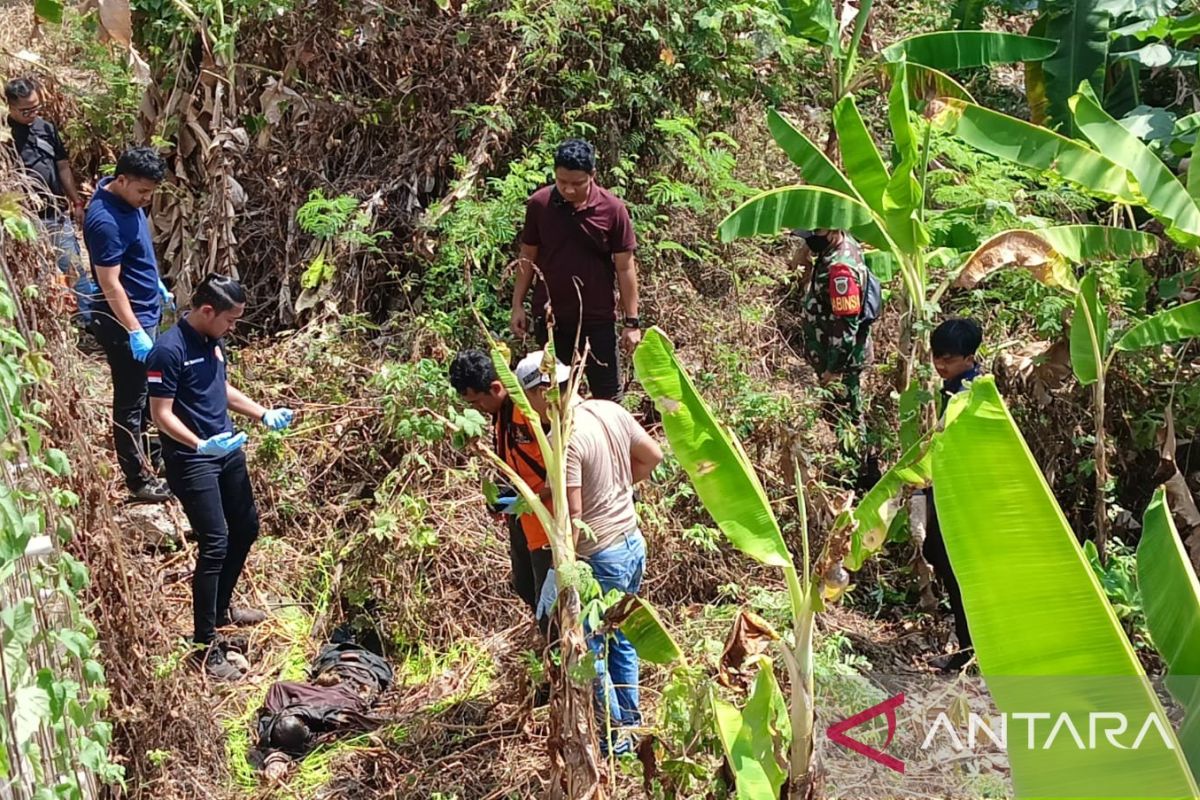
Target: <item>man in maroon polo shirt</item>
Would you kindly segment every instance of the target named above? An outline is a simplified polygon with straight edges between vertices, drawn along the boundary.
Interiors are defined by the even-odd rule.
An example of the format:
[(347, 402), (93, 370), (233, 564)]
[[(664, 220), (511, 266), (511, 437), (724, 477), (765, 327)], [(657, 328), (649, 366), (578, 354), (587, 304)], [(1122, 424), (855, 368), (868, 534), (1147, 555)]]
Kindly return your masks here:
[(528, 336), (530, 321), (524, 307), (525, 296), (537, 273), (532, 303), (533, 331), (538, 343), (544, 346), (548, 338), (547, 313), (553, 313), (555, 352), (563, 362), (571, 360), (578, 328), (580, 352), (586, 342), (591, 346), (585, 372), (593, 398), (619, 399), (622, 390), (618, 357), (617, 312), (614, 279), (619, 288), (621, 316), (620, 348), (629, 354), (641, 339), (636, 266), (633, 253), (637, 245), (629, 213), (622, 201), (595, 182), (595, 148), (588, 142), (573, 138), (559, 145), (555, 157), (555, 183), (538, 190), (527, 201), (525, 226), (521, 238), (517, 276), (512, 301), (511, 329), (519, 336)]

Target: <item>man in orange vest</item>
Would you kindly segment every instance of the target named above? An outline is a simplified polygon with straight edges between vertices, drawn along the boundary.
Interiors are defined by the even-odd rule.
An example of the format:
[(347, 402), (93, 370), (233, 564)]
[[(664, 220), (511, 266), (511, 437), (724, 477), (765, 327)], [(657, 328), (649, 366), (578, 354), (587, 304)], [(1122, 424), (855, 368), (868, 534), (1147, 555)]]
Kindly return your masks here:
[[(494, 422), (494, 444), (497, 454), (525, 480), (534, 492), (542, 493), (546, 486), (546, 469), (535, 435), (523, 413), (516, 406), (499, 380), (490, 355), (481, 350), (466, 350), (456, 354), (449, 371), (450, 382), (462, 399), (478, 411), (491, 416)], [(512, 572), (511, 586), (534, 613), (547, 573), (552, 565), (552, 556), (546, 531), (533, 513), (514, 515), (507, 512), (518, 500), (514, 490), (502, 494), (496, 510), (507, 514)], [(549, 506), (549, 498), (542, 499)]]

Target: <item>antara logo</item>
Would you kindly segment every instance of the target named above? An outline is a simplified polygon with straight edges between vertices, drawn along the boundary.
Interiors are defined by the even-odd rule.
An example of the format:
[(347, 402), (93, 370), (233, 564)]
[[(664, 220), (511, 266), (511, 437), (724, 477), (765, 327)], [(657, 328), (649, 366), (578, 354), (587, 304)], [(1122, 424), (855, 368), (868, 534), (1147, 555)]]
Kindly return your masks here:
[(901, 693), (830, 726), (827, 730), (827, 734), (831, 740), (900, 773), (905, 773), (904, 762), (893, 756), (889, 755), (847, 735), (847, 731), (881, 715), (885, 715), (888, 727), (887, 737), (882, 748), (887, 748), (893, 740), (897, 725), (896, 710), (904, 701), (905, 693)]

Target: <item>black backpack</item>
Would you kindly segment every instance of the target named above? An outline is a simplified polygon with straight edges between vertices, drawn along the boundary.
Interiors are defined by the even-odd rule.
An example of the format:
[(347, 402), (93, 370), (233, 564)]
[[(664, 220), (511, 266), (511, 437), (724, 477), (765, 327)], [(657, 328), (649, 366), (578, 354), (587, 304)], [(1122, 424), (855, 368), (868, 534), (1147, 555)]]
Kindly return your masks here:
[(867, 266), (865, 270), (867, 275), (866, 285), (864, 289), (863, 306), (859, 321), (868, 325), (873, 324), (882, 315), (882, 290), (881, 283)]

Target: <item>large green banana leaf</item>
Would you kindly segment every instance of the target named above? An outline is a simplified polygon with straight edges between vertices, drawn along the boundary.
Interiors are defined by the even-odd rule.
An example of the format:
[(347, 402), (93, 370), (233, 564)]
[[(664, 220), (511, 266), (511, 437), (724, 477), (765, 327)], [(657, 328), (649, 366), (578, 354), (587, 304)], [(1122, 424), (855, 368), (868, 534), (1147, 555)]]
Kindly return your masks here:
[(807, 39), (817, 44), (830, 47), (836, 57), (840, 51), (840, 37), (835, 12), (831, 0), (779, 0), (780, 10), (788, 24), (788, 30), (791, 35)]
[(1158, 313), (1130, 328), (1114, 345), (1118, 351), (1130, 351), (1163, 345), (1189, 338), (1200, 336), (1200, 301), (1193, 301)]
[(1080, 282), (1079, 291), (1076, 296), (1069, 334), (1070, 353), (1073, 371), (1081, 385), (1087, 386), (1097, 382), (1107, 351), (1108, 318), (1106, 310), (1100, 301), (1097, 274), (1090, 270)]
[(1050, 56), (1059, 48), (1059, 42), (1053, 39), (988, 31), (942, 31), (907, 37), (882, 50), (885, 61), (895, 62), (905, 58), (910, 62), (946, 72), (999, 63), (1040, 61)]
[(617, 627), (633, 646), (641, 659), (658, 664), (668, 664), (681, 657), (682, 652), (654, 607), (645, 600), (635, 595), (626, 595), (606, 615), (606, 622)]
[(792, 560), (761, 484), (736, 438), (716, 419), (677, 360), (673, 345), (661, 330), (655, 327), (648, 330), (633, 356), (637, 377), (661, 414), (662, 424), (673, 453), (685, 470), (705, 507), (734, 546), (747, 555), (767, 565), (790, 567)]
[(833, 123), (846, 174), (857, 190), (858, 194), (877, 215), (883, 216), (883, 195), (890, 178), (888, 171), (859, 112), (852, 95), (845, 95), (835, 106), (833, 113)]
[(764, 658), (760, 662), (754, 685), (745, 707), (741, 710), (716, 697), (715, 690), (710, 690), (710, 698), (725, 756), (736, 781), (736, 797), (740, 800), (778, 800), (781, 788), (787, 776), (785, 766), (791, 735), (790, 722), (785, 701), (775, 679), (771, 660)]
[(807, 184), (821, 186), (855, 199), (859, 199), (856, 191), (849, 181), (826, 155), (798, 128), (789, 120), (772, 108), (768, 113), (768, 127), (775, 141), (801, 170), (801, 176)]
[[(919, 158), (919, 146), (910, 116), (907, 62), (901, 60), (892, 71), (892, 84), (888, 98), (888, 117), (892, 133), (896, 164), (883, 196), (883, 212), (890, 239), (904, 252), (914, 254), (929, 244), (929, 233), (919, 218), (919, 210), (922, 206), (922, 188), (915, 174)], [(913, 275), (922, 293), (924, 289), (924, 276)]]
[(880, 479), (864, 496), (851, 515), (856, 524), (852, 536), (850, 553), (844, 562), (847, 569), (854, 570), (860, 569), (865, 560), (881, 548), (895, 512), (894, 501), (904, 486), (921, 487), (928, 485), (931, 473), (930, 441), (921, 440), (911, 447)]
[[(950, 561), (960, 588), (978, 662), (998, 710), (1010, 714), (1048, 713), (1041, 723), (1009, 719), (1007, 748), (1017, 798), (1194, 798), (1200, 793), (1167, 723), (1164, 734), (1152, 731), (1135, 750), (1129, 744), (1148, 718), (1162, 725), (1166, 715), (1049, 486), (990, 377), (982, 377), (950, 401), (944, 430), (936, 439), (932, 457), (936, 507)], [(1092, 747), (1078, 747), (1074, 738), (1061, 728), (1053, 739), (1049, 734), (1064, 713), (1088, 745), (1090, 713), (1123, 714), (1130, 729), (1114, 741), (1097, 734)]]
[(974, 98), (963, 86), (948, 75), (938, 70), (918, 64), (906, 63), (907, 85), (910, 101), (919, 108), (931, 99), (949, 97), (971, 103), (975, 102)]
[(1103, 88), (1108, 49), (1109, 13), (1101, 8), (1105, 0), (1057, 0), (1043, 6), (1044, 12), (1030, 29), (1030, 34), (1060, 41), (1060, 48), (1047, 59), (1026, 64), (1026, 89), (1033, 121), (1069, 136), (1077, 134), (1067, 100), (1076, 92), (1081, 81), (1088, 81), (1097, 91)]
[(1193, 246), (1200, 244), (1200, 209), (1185, 187), (1157, 155), (1140, 140), (1105, 112), (1088, 86), (1083, 84), (1080, 92), (1071, 98), (1070, 103), (1076, 124), (1083, 135), (1114, 162), (1127, 170), (1136, 180), (1146, 209), (1163, 223), (1168, 236), (1182, 245)]
[(1157, 252), (1159, 240), (1154, 235), (1131, 229), (1097, 225), (1080, 224), (1054, 226), (1034, 231), (1037, 235), (1044, 239), (1058, 252), (1075, 264), (1086, 264), (1103, 261), (1121, 261), (1152, 256)]
[(1034, 169), (1052, 171), (1080, 187), (1085, 192), (1102, 199), (1138, 205), (1141, 201), (1126, 170), (1113, 161), (1082, 143), (1065, 137), (1033, 124), (972, 104), (946, 97), (943, 105), (932, 118), (938, 128), (954, 135), (973, 147), (987, 153)]
[(720, 224), (719, 234), (722, 241), (728, 242), (738, 238), (760, 235), (775, 235), (783, 231), (799, 228), (804, 229), (825, 228), (850, 230), (856, 238), (882, 250), (894, 249), (872, 216), (870, 208), (855, 198), (819, 186), (792, 186), (765, 191), (748, 200), (728, 215)]
[(1159, 486), (1143, 517), (1143, 530), (1136, 556), (1137, 576), (1146, 620), (1153, 643), (1168, 667), (1167, 688), (1186, 711), (1177, 736), (1196, 778), (1200, 782), (1200, 584), (1184, 549), (1168, 507), (1164, 489)]

